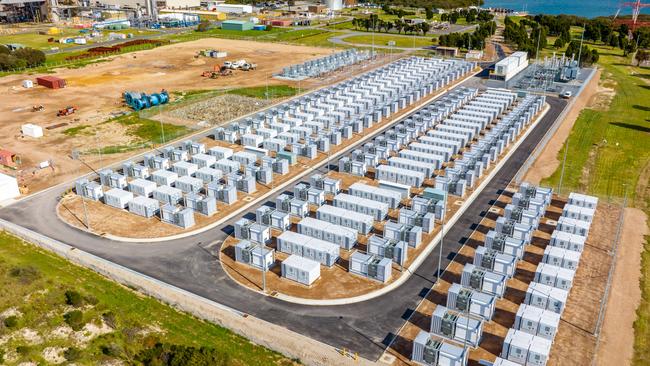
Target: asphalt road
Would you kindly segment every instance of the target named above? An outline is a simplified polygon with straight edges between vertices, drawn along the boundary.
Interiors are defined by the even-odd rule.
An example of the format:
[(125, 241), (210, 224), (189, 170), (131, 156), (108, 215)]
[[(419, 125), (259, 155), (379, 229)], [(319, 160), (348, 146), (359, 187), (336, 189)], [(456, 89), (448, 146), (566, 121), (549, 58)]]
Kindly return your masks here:
[[(435, 281), (438, 262), (438, 248), (433, 252), (404, 284), (390, 293), (365, 302), (336, 306), (311, 306), (292, 304), (245, 289), (231, 280), (220, 267), (217, 254), (225, 233), (229, 233), (234, 219), (218, 228), (188, 238), (151, 244), (115, 242), (72, 228), (57, 219), (55, 213), (59, 190), (54, 189), (33, 196), (9, 207), (0, 210), (0, 217), (108, 260), (262, 319), (272, 322), (336, 347), (344, 347), (369, 359), (377, 359), (408, 316), (416, 307), (422, 297)], [(444, 240), (442, 268), (445, 268), (481, 219), (483, 215), (506, 186), (566, 105), (566, 101), (555, 98), (547, 98), (551, 109), (515, 152), (455, 225), (446, 229), (447, 233)]]

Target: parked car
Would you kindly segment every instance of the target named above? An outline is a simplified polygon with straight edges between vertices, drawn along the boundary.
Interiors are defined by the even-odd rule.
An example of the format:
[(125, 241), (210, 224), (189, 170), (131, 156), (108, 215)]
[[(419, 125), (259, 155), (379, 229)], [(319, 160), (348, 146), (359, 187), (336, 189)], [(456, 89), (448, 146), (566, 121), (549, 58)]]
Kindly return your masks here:
[(567, 99), (571, 98), (572, 94), (572, 92), (570, 91), (565, 91), (560, 94), (560, 98)]

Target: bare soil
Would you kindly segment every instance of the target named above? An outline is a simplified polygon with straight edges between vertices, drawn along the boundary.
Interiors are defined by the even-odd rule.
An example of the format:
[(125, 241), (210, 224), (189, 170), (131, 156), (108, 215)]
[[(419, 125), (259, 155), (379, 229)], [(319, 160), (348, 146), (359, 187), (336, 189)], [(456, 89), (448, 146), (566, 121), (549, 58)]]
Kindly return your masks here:
[(626, 208), (622, 234), (616, 257), (616, 264), (607, 304), (605, 316), (601, 333), (600, 343), (597, 350), (596, 364), (604, 366), (619, 364), (630, 364), (633, 357), (634, 333), (633, 324), (636, 318), (636, 312), (641, 300), (641, 290), (639, 284), (641, 273), (641, 256), (643, 249), (644, 235), (648, 235), (647, 217), (642, 210), (634, 208)]
[(603, 107), (607, 100), (611, 100), (609, 89), (599, 87), (598, 82), (600, 78), (601, 70), (597, 70), (595, 75), (592, 79), (589, 84), (585, 86), (572, 108), (565, 117), (560, 126), (535, 161), (531, 166), (524, 176), (524, 180), (533, 184), (538, 184), (544, 179), (551, 176), (557, 169), (561, 163), (558, 159), (558, 154), (562, 148), (572, 129), (574, 124), (583, 108), (590, 108), (597, 105)]
[[(127, 90), (149, 92), (156, 92), (165, 89), (171, 91), (182, 91), (284, 84), (289, 82), (272, 79), (272, 74), (287, 66), (331, 53), (332, 49), (290, 45), (210, 38), (111, 57), (106, 61), (93, 64), (77, 69), (60, 69), (53, 75), (66, 79), (66, 88), (54, 90), (39, 86), (29, 89), (22, 88), (21, 83), (24, 79), (35, 80), (39, 75), (13, 75), (0, 78), (0, 89), (3, 93), (3, 102), (0, 106), (0, 148), (12, 150), (21, 157), (23, 173), (19, 174), (21, 182), (34, 191), (68, 180), (86, 169), (68, 156), (73, 149), (86, 150), (88, 146), (106, 146), (132, 143), (132, 137), (127, 135), (124, 129), (111, 125), (111, 130), (95, 135), (80, 133), (75, 136), (67, 136), (62, 132), (68, 128), (80, 125), (96, 126), (110, 118), (113, 113), (129, 111), (122, 103), (121, 93)], [(228, 51), (228, 59), (245, 59), (258, 64), (258, 70), (249, 72), (238, 71), (231, 77), (212, 79), (200, 77), (202, 72), (222, 63), (224, 59), (194, 58), (198, 51), (208, 48)], [(63, 123), (68, 125), (50, 130), (44, 130), (45, 137), (36, 139), (21, 136), (20, 127), (26, 123), (32, 123), (45, 127)], [(75, 114), (65, 117), (56, 117), (57, 111), (71, 104), (79, 109)], [(54, 169), (40, 170), (34, 169), (38, 163), (47, 160), (54, 161)], [(122, 160), (129, 154), (117, 154), (103, 157), (104, 163)], [(99, 158), (88, 156), (86, 161), (93, 166), (99, 162)], [(43, 105), (46, 110), (32, 113), (32, 106)]]

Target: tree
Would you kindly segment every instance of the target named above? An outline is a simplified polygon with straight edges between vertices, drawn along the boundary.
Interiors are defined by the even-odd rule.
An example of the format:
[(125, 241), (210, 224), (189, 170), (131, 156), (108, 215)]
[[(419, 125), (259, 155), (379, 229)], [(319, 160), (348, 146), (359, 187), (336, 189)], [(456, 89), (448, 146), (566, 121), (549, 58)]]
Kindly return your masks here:
[(449, 19), (450, 23), (455, 24), (456, 24), (458, 19), (460, 16), (460, 14), (459, 13), (454, 11), (450, 14)]
[(449, 14), (445, 13), (441, 14), (441, 21), (445, 22), (448, 21), (449, 21)]
[(609, 39), (609, 46), (613, 48), (615, 48), (619, 47), (619, 37), (614, 34), (612, 34)]
[(401, 34), (401, 32), (404, 28), (406, 24), (401, 19), (397, 19), (395, 22), (395, 28), (398, 32), (398, 34)]
[(197, 26), (197, 31), (200, 32), (204, 32), (208, 30), (209, 30), (210, 24), (210, 22), (209, 21), (204, 19), (205, 20), (201, 20), (201, 21)]
[(420, 28), (424, 36), (431, 30), (431, 25), (429, 23), (425, 22), (420, 24)]
[(562, 37), (558, 37), (554, 42), (553, 46), (557, 49), (563, 48), (565, 45), (565, 43)]
[(635, 59), (636, 61), (637, 59), (637, 65), (639, 66), (644, 63), (650, 61), (650, 50), (646, 50), (640, 49), (636, 52)]
[(425, 9), (426, 19), (429, 20), (433, 19), (434, 15), (434, 13), (431, 7), (426, 7)]
[(45, 63), (46, 57), (44, 52), (30, 48), (21, 48), (13, 52), (13, 56), (19, 59), (25, 60), (27, 66), (32, 67), (41, 65)]

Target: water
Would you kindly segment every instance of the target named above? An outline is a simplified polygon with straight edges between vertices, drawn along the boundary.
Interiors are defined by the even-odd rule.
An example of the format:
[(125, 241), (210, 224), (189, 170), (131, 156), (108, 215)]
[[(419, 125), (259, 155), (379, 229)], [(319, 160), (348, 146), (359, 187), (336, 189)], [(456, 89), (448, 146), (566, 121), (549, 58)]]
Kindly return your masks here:
[[(530, 14), (567, 14), (587, 17), (608, 16), (613, 15), (618, 11), (620, 2), (617, 0), (484, 0), (484, 7), (494, 7), (511, 9), (517, 11), (526, 11)], [(626, 15), (632, 14), (630, 7), (621, 9), (620, 15)], [(650, 14), (650, 8), (641, 9), (641, 14)], [(646, 3), (649, 1), (641, 1)]]

